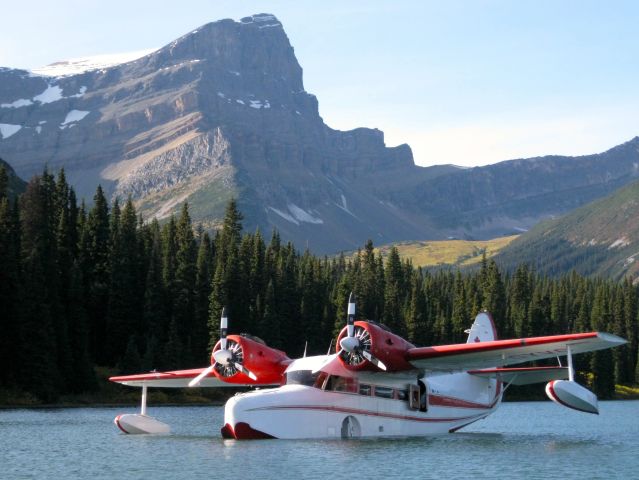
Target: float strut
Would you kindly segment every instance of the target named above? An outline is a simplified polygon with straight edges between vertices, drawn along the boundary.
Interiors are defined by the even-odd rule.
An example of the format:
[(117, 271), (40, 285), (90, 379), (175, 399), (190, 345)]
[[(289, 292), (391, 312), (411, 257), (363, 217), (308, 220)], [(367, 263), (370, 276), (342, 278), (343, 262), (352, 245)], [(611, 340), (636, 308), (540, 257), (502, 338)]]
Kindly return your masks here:
[(571, 349), (570, 345), (566, 345), (568, 367), (569, 379), (569, 381), (573, 382), (574, 380), (574, 371), (572, 357)]
[(148, 388), (146, 384), (145, 383), (142, 387), (141, 408), (141, 415), (146, 415), (147, 405), (147, 388)]

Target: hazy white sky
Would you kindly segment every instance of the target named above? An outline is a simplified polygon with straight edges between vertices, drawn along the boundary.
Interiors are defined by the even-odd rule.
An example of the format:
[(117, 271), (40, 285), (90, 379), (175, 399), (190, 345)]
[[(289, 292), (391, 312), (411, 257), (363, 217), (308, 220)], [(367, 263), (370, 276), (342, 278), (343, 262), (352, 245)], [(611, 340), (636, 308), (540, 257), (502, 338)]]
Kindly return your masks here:
[(639, 1), (542, 0), (394, 1), (324, 0), (320, 1), (164, 0), (57, 0), (25, 2), (5, 1), (0, 10), (0, 66), (35, 68), (62, 59), (159, 47), (203, 24), (223, 18), (238, 18), (260, 12), (274, 13), (282, 22), (304, 71), (305, 90), (318, 95), (321, 116), (333, 128), (377, 127), (385, 132), (387, 145), (409, 144), (419, 165), (450, 163), (469, 166), (489, 164), (508, 159), (550, 154), (584, 154), (602, 151), (638, 135), (639, 86)]

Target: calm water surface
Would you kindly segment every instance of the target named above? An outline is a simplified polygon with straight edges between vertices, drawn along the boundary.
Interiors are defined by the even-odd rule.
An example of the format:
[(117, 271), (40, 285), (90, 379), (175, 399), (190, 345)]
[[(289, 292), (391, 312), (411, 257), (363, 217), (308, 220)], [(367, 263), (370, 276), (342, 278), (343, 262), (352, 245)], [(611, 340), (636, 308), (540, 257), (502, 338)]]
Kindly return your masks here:
[(405, 438), (388, 440), (312, 441), (266, 440), (243, 442), (222, 439), (219, 432), (223, 417), (222, 407), (150, 407), (149, 413), (172, 425), (172, 434), (165, 436), (128, 436), (120, 433), (111, 421), (118, 413), (135, 412), (133, 408), (114, 408), (0, 411), (0, 479), (40, 478), (63, 479), (133, 478), (158, 479), (194, 478), (255, 479), (283, 478), (318, 479), (344, 478), (369, 479), (387, 477), (407, 479), (438, 478), (524, 478), (528, 479), (571, 478), (590, 479), (639, 478), (639, 401), (601, 402), (599, 416), (577, 413), (546, 402), (504, 404), (494, 415), (455, 434), (423, 439)]

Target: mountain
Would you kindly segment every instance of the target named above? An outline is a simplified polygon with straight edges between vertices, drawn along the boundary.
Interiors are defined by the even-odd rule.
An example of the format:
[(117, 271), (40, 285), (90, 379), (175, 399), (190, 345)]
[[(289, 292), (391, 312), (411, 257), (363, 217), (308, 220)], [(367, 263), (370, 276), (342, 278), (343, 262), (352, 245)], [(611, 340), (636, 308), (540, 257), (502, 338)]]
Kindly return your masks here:
[(426, 209), (431, 212), (431, 219), (437, 227), (460, 237), (468, 236), (485, 239), (525, 231), (542, 220), (555, 217), (610, 193), (622, 186), (639, 178), (639, 136), (602, 153), (575, 157), (565, 156), (548, 156), (507, 161), (488, 166), (462, 170), (435, 178), (413, 189), (406, 189), (395, 195), (394, 200), (400, 207)]
[(499, 253), (496, 258), (499, 263), (511, 268), (523, 261), (535, 266), (538, 271), (552, 275), (562, 274), (574, 269), (579, 273), (586, 275), (599, 275), (619, 279), (627, 276), (637, 279), (639, 274), (639, 181), (624, 187), (608, 196), (581, 207), (562, 217), (542, 223), (514, 241)]
[(0, 169), (4, 168), (7, 175), (7, 185), (8, 197), (11, 199), (20, 194), (24, 192), (26, 188), (26, 182), (19, 177), (15, 172), (11, 165), (6, 162), (0, 158)]
[(268, 235), (275, 226), (284, 238), (319, 253), (359, 248), (369, 237), (377, 244), (406, 240), (458, 238), (483, 239), (525, 231), (540, 220), (564, 212), (608, 193), (638, 176), (639, 138), (602, 154), (580, 157), (546, 157), (505, 162), (466, 170), (449, 165), (416, 167), (409, 145), (386, 147), (381, 130), (362, 128), (341, 132), (328, 127), (319, 115), (317, 98), (303, 89), (302, 69), (280, 22), (271, 14), (257, 14), (239, 21), (223, 20), (205, 25), (159, 49), (125, 63), (113, 64), (127, 58), (77, 59), (34, 71), (0, 68), (0, 154), (26, 179), (48, 165), (51, 171), (64, 167), (79, 196), (90, 200), (99, 182), (112, 197), (132, 197), (145, 217), (165, 218), (188, 200), (193, 219), (208, 228), (218, 225), (227, 201), (236, 196), (248, 230), (259, 227)]

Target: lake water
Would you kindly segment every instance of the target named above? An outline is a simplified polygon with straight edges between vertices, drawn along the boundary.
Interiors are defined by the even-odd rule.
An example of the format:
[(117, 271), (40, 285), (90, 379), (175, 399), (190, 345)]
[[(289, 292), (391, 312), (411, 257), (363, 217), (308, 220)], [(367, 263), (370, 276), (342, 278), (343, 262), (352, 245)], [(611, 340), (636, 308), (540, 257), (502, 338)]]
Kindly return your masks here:
[(223, 407), (149, 407), (149, 413), (170, 424), (173, 432), (166, 436), (132, 436), (121, 434), (112, 422), (117, 413), (135, 413), (135, 408), (104, 408), (0, 411), (0, 479), (93, 479), (110, 478), (179, 479), (184, 478), (229, 479), (261, 479), (278, 478), (321, 479), (344, 478), (370, 479), (387, 477), (404, 479), (447, 478), (606, 479), (617, 478), (630, 479), (639, 478), (639, 401), (600, 402), (600, 416), (577, 413), (548, 402), (506, 403), (493, 415), (457, 433), (431, 438), (406, 438), (377, 440), (297, 441), (275, 440), (243, 441), (223, 440), (218, 432), (223, 420)]

